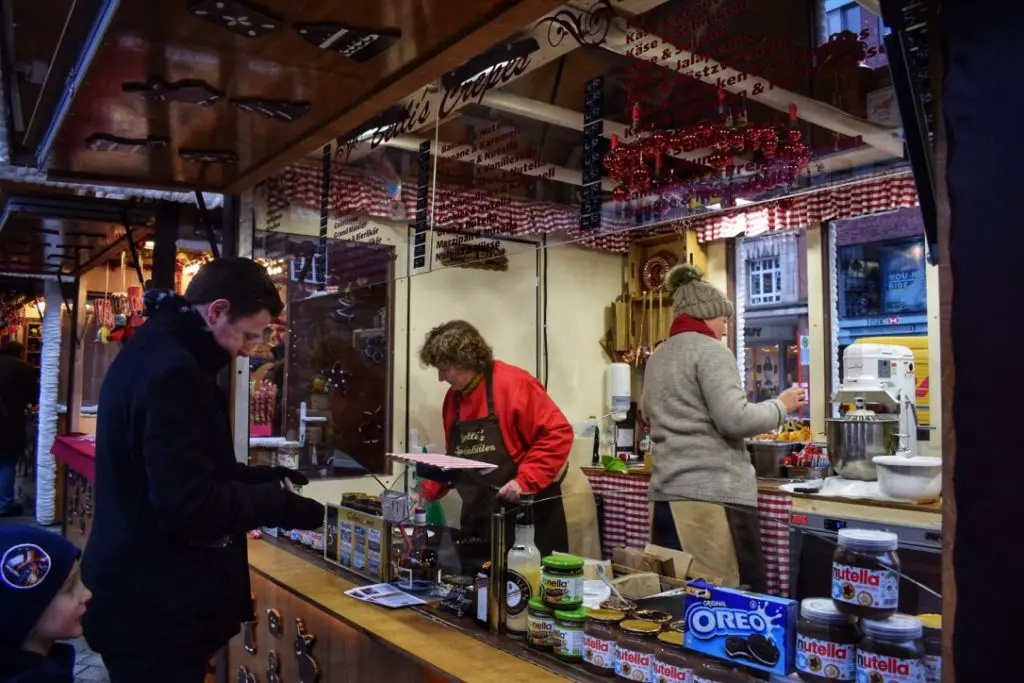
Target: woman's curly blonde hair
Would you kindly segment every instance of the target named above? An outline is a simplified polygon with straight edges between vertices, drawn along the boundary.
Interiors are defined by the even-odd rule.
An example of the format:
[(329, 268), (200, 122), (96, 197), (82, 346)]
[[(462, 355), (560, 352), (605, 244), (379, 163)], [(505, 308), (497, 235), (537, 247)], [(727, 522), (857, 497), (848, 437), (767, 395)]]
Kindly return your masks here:
[(420, 361), (424, 366), (441, 367), (453, 367), (480, 372), (485, 371), (493, 361), (493, 351), (476, 328), (469, 323), (461, 320), (454, 320), (442, 324), (430, 330), (420, 351)]

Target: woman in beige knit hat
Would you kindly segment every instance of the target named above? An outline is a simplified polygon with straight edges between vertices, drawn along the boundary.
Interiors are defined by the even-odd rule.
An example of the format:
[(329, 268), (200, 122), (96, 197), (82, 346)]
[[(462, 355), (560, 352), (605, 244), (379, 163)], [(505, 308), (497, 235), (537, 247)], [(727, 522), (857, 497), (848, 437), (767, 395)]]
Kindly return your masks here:
[(653, 469), (649, 496), (652, 503), (652, 541), (656, 544), (685, 551), (694, 556), (694, 571), (730, 587), (741, 585), (763, 593), (766, 580), (758, 521), (756, 476), (743, 439), (780, 427), (787, 417), (805, 404), (805, 390), (792, 387), (776, 399), (757, 404), (748, 403), (739, 375), (735, 356), (722, 341), (734, 309), (732, 302), (692, 265), (680, 265), (670, 270), (665, 284), (673, 297), (675, 318), (669, 337), (648, 360), (640, 407), (651, 427)]

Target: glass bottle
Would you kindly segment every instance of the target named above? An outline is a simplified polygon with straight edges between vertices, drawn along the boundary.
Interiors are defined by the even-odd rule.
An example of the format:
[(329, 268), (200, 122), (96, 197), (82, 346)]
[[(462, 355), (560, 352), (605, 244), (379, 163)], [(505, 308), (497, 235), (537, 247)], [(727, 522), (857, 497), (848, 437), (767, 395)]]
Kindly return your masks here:
[(534, 501), (533, 494), (522, 494), (516, 516), (516, 532), (515, 543), (508, 553), (506, 567), (507, 584), (506, 591), (507, 608), (505, 625), (508, 636), (515, 638), (525, 638), (528, 629), (527, 616), (527, 608), (531, 598), (539, 594), (541, 555), (535, 543), (535, 531), (532, 505)]

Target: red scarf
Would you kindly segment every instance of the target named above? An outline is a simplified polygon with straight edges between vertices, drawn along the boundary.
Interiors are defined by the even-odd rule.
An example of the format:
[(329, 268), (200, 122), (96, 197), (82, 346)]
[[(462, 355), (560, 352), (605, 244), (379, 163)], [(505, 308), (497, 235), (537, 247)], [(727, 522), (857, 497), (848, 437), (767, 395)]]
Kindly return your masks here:
[(705, 322), (688, 315), (684, 314), (678, 316), (674, 321), (670, 330), (670, 337), (679, 334), (687, 332), (696, 332), (715, 339), (715, 335)]

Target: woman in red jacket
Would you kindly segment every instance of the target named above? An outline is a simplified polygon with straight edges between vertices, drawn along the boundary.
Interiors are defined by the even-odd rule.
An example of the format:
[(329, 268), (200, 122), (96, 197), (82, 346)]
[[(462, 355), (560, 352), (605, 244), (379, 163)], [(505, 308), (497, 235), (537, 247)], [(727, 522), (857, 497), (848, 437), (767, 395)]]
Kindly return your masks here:
[[(575, 437), (571, 425), (538, 380), (524, 370), (493, 359), (493, 351), (476, 329), (465, 321), (450, 321), (430, 330), (420, 354), (421, 363), (438, 369), (438, 380), (450, 384), (442, 409), (448, 454), (494, 464), (496, 469), (486, 474), (463, 472), (455, 486), (463, 501), (461, 524), (463, 531), (486, 539), (489, 535), (489, 516), (498, 509), (498, 500), (510, 505), (517, 503), (522, 493), (535, 494), (536, 544), (544, 555), (557, 551), (598, 558), (600, 547), (593, 494), (582, 471), (566, 462)], [(420, 487), (425, 499), (432, 500), (445, 495), (447, 488), (435, 482), (424, 481)]]

